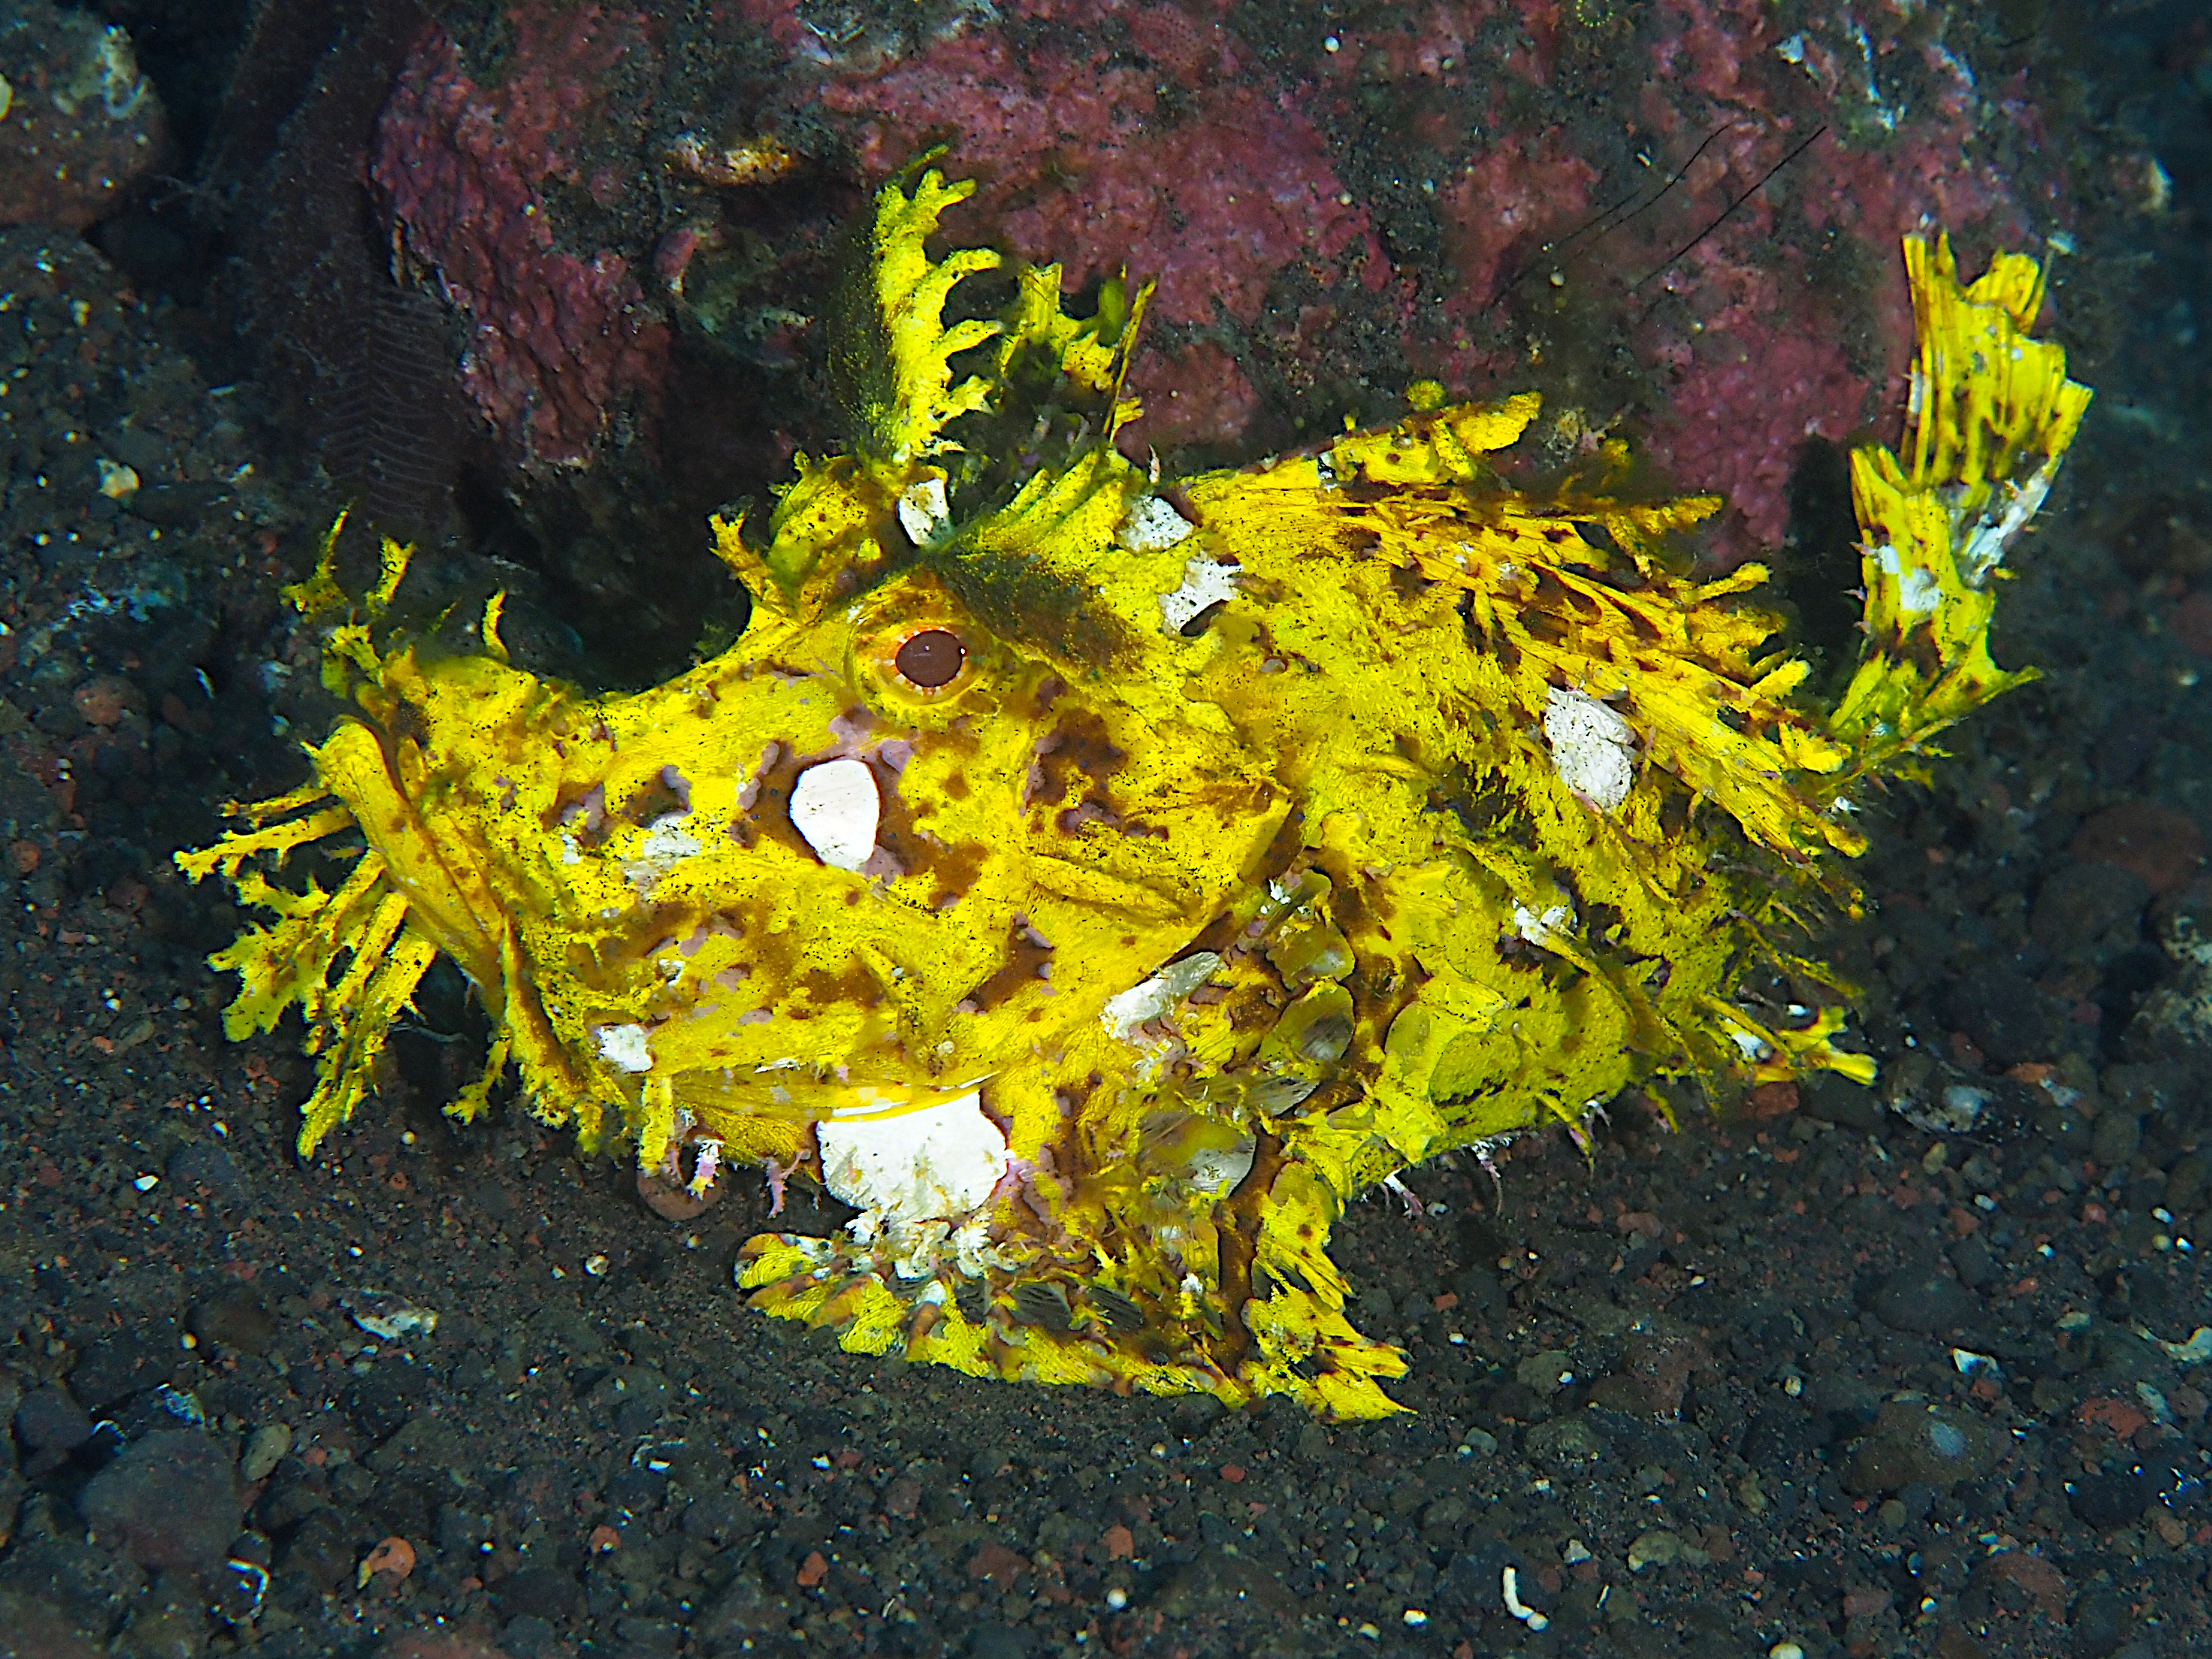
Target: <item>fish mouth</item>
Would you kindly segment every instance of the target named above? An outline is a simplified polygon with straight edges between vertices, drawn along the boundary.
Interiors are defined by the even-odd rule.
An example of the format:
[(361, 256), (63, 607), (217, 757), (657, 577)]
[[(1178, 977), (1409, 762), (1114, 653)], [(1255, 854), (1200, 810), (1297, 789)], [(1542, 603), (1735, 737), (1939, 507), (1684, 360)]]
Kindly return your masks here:
[(1209, 1393), (1235, 1403), (1264, 1393), (1294, 1393), (1327, 1413), (1331, 1382), (1399, 1374), (1398, 1352), (1361, 1337), (1342, 1319), (1343, 1285), (1322, 1252), (1335, 1200), (1273, 1131), (1133, 1085), (1125, 1133), (1102, 1144), (1074, 1117), (1040, 1146), (1008, 1133), (1012, 1113), (993, 1109), (994, 1089), (1019, 1090), (1019, 1081), (982, 1078), (954, 1094), (938, 1089), (925, 1098), (858, 1100), (810, 1121), (810, 1171), (830, 1194), (860, 1212), (829, 1237), (763, 1232), (743, 1246), (736, 1278), (755, 1309), (834, 1331), (848, 1351), (948, 1364), (971, 1375), (1098, 1385), (1160, 1394)]

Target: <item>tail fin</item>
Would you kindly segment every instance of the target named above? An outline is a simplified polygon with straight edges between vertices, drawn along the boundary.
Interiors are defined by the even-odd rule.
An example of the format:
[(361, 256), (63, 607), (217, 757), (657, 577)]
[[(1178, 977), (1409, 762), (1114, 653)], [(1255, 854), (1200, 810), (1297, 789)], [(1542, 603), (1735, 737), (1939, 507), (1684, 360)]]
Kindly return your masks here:
[(1947, 236), (1932, 245), (1915, 235), (1904, 242), (1918, 337), (1918, 357), (1912, 372), (1903, 458), (1883, 447), (1864, 447), (1852, 456), (1855, 504), (1863, 534), (1865, 655), (1830, 725), (1856, 753), (1850, 776), (1889, 767), (1910, 770), (1936, 733), (2004, 690), (2033, 678), (2035, 671), (2003, 672), (1988, 654), (1988, 635), (2007, 551), (2044, 500), (2093, 394), (2066, 377), (2063, 348), (2027, 337), (2045, 294), (2042, 268), (2024, 255), (2001, 252), (1979, 280), (1962, 287)]

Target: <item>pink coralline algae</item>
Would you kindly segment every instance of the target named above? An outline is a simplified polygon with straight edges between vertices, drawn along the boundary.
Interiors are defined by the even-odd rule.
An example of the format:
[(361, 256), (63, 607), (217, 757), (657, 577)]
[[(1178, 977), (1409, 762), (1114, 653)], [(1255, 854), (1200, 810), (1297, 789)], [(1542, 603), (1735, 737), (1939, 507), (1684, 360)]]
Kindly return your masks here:
[(1232, 441), (1245, 431), (1259, 410), (1259, 395), (1231, 353), (1212, 340), (1200, 339), (1178, 351), (1155, 350), (1146, 354), (1139, 388), (1144, 418), (1131, 430), (1136, 440), (1162, 451), (1182, 444), (1218, 444)]
[(555, 187), (580, 191), (603, 205), (620, 194), (621, 181), (605, 167), (586, 173), (579, 158), (586, 133), (606, 120), (605, 77), (623, 55), (649, 47), (640, 15), (592, 4), (562, 6), (548, 2), (509, 7), (512, 47), (496, 84), (481, 84), (466, 71), (454, 40), (434, 31), (416, 49), (379, 123), (370, 173), (406, 252), (473, 325), (463, 372), (467, 389), (514, 459), (526, 465), (572, 465), (586, 462), (618, 408), (634, 405), (648, 424), (666, 372), (666, 325), (646, 307), (628, 258), (611, 247), (580, 250), (563, 245), (547, 196)]
[(1284, 97), (1243, 83), (1215, 84), (1198, 94), (1187, 117), (1164, 119), (1154, 71), (1109, 64), (1103, 56), (1039, 51), (1018, 60), (1004, 35), (971, 33), (941, 42), (924, 56), (878, 76), (826, 88), (823, 108), (864, 117), (857, 150), (872, 179), (896, 170), (942, 131), (958, 134), (957, 168), (983, 182), (976, 213), (997, 219), (1013, 250), (1026, 259), (1061, 261), (1069, 289), (1125, 267), (1158, 283), (1157, 315), (1174, 323), (1211, 323), (1216, 305), (1245, 321), (1259, 313), (1271, 278), (1291, 261), (1310, 257), (1331, 268), (1349, 253), (1368, 263), (1362, 275), (1375, 284), (1389, 275), (1363, 210), (1349, 202), (1316, 127)]
[[(1724, 564), (1786, 541), (1792, 479), (1814, 441), (1852, 442), (1895, 405), (1911, 332), (1896, 241), (1929, 222), (1948, 228), (1967, 260), (2068, 226), (2067, 146), (2040, 143), (2033, 66), (1960, 8), (1944, 14), (1891, 0), (1657, 0), (1638, 7), (1535, 0), (1361, 0), (1292, 13), (1265, 40), (1231, 0), (936, 0), (929, 5), (738, 0), (640, 11), (601, 0), (483, 0), (500, 21), (498, 54), (432, 33), (417, 49), (380, 130), (373, 173), (406, 253), (474, 323), (468, 386), (514, 456), (536, 464), (583, 462), (626, 410), (647, 433), (662, 397), (687, 398), (739, 335), (720, 325), (734, 305), (818, 347), (825, 226), (883, 179), (941, 146), (946, 170), (981, 185), (945, 232), (1033, 262), (1059, 261), (1070, 292), (1124, 271), (1158, 288), (1130, 382), (1148, 411), (1133, 441), (1234, 453), (1238, 443), (1291, 441), (1348, 411), (1376, 418), (1416, 378), (1474, 398), (1530, 386), (1546, 394), (1550, 460), (1610, 434), (1635, 436), (1674, 483), (1729, 496), (1712, 552)], [(676, 127), (704, 147), (771, 140), (803, 158), (780, 198), (666, 158)], [(783, 349), (758, 329), (746, 337), (753, 368)], [(787, 418), (763, 451), (806, 441)]]
[(1442, 191), (1449, 252), (1461, 283), (1454, 309), (1479, 309), (1499, 295), (1503, 283), (1513, 276), (1512, 263), (1529, 245), (1586, 216), (1596, 172), (1584, 159), (1562, 152), (1564, 136), (1556, 130), (1528, 135), (1517, 143), (1492, 149), (1465, 164), (1459, 178)]
[[(1929, 222), (2015, 246), (2029, 237), (2025, 214), (1975, 131), (1981, 103), (1966, 68), (1937, 44), (1917, 49), (1869, 36), (1846, 12), (1786, 36), (1755, 0), (1727, 0), (1711, 7), (1677, 1), (1656, 52), (1654, 88), (1669, 87), (1673, 99), (1647, 98), (1647, 112), (1682, 146), (1732, 119), (1739, 124), (1723, 137), (1728, 172), (1716, 183), (1733, 200), (1824, 119), (1831, 128), (1779, 185), (1755, 195), (1662, 280), (1667, 289), (1692, 297), (1687, 311), (1653, 318), (1644, 343), (1654, 357), (1675, 366), (1653, 447), (1686, 484), (1724, 488), (1753, 544), (1778, 545), (1788, 526), (1788, 480), (1808, 437), (1845, 442), (1896, 400), (1912, 334), (1901, 284), (1880, 283), (1856, 350), (1848, 349), (1831, 289), (1810, 275), (1826, 239), (1842, 236), (1857, 246), (1866, 270), (1887, 271), (1889, 252), (1905, 232)], [(1723, 422), (1735, 422), (1733, 441), (1723, 451), (1711, 436)]]
[[(1466, 157), (1437, 195), (1459, 285), (1447, 312), (1510, 319), (1556, 291), (1608, 295), (1650, 387), (1638, 407), (1590, 410), (1600, 422), (1628, 414), (1647, 437), (1649, 453), (1682, 485), (1721, 490), (1734, 510), (1720, 531), (1723, 561), (1780, 544), (1789, 526), (1789, 482), (1811, 438), (1847, 442), (1894, 401), (1911, 334), (1902, 283), (1890, 279), (1898, 237), (1929, 222), (2014, 246), (2028, 238), (2027, 218), (1989, 137), (2029, 118), (2020, 104), (1985, 100), (1961, 61), (1920, 30), (1909, 46), (1898, 8), (1800, 6), (1784, 24), (1761, 0), (1665, 0), (1638, 13), (1638, 27), (1604, 71), (1636, 165), (1600, 176), (1580, 158), (1601, 148), (1586, 119), (1574, 131), (1527, 120), (1575, 32), (1549, 0), (1474, 0), (1430, 8), (1420, 27), (1393, 41), (1394, 65), (1407, 76), (1451, 78), (1453, 64), (1496, 62), (1502, 39), (1524, 43), (1505, 75), (1487, 73)], [(1504, 325), (1486, 349), (1468, 350), (1445, 370), (1456, 390), (1514, 369)], [(1769, 169), (1810, 138), (1796, 161), (1768, 179)]]
[[(1335, 174), (1323, 137), (1288, 93), (1260, 86), (1242, 71), (1236, 40), (1212, 21), (1160, 4), (1123, 14), (1145, 66), (1116, 60), (1104, 50), (1042, 46), (1019, 54), (1004, 32), (961, 33), (878, 74), (835, 81), (821, 90), (821, 108), (851, 120), (858, 160), (871, 181), (899, 167), (941, 133), (957, 135), (953, 166), (982, 185), (969, 217), (1021, 258), (1061, 263), (1066, 289), (1122, 271), (1156, 283), (1154, 320), (1193, 328), (1254, 321), (1285, 269), (1303, 264), (1322, 285), (1353, 278), (1373, 291), (1393, 275), (1368, 218)], [(1155, 442), (1235, 437), (1256, 403), (1243, 374), (1208, 387), (1162, 351), (1140, 355), (1132, 385), (1162, 418), (1149, 431)], [(1195, 89), (1164, 99), (1179, 83)]]

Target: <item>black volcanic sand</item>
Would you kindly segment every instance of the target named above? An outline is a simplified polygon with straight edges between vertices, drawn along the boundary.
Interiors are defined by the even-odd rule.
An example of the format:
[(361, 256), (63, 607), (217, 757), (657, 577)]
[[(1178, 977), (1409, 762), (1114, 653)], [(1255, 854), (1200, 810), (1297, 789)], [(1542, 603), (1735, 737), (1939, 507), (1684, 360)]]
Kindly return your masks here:
[[(1333, 1654), (2138, 1656), (2206, 1651), (2212, 1468), (2212, 1093), (2200, 831), (2212, 812), (2212, 576), (2199, 199), (2057, 289), (2098, 407), (2007, 596), (1998, 655), (2047, 672), (1964, 731), (1929, 786), (1895, 786), (1868, 813), (1867, 912), (1824, 947), (1854, 981), (1882, 1082), (1767, 1091), (1752, 1115), (1717, 1121), (1686, 1093), (1677, 1133), (1640, 1101), (1616, 1103), (1589, 1160), (1548, 1133), (1515, 1144), (1493, 1180), (1473, 1164), (1413, 1171), (1420, 1216), (1381, 1193), (1339, 1230), (1360, 1326), (1407, 1348), (1401, 1419), (1331, 1428), (1279, 1403), (1259, 1409), (989, 1384), (841, 1352), (831, 1340), (745, 1312), (730, 1283), (736, 1248), (768, 1211), (750, 1171), (689, 1226), (648, 1212), (619, 1161), (590, 1162), (511, 1109), (463, 1131), (438, 1110), (477, 1063), (479, 1024), (456, 980), (434, 977), (386, 1069), (381, 1104), (305, 1165), (290, 1151), (309, 1073), (292, 1030), (234, 1047), (219, 1024), (230, 983), (202, 965), (239, 924), (220, 892), (184, 885), (168, 854), (211, 835), (221, 800), (287, 786), (331, 712), (276, 586), (302, 573), (337, 502), (291, 477), (179, 309), (138, 301), (89, 247), (27, 229), (0, 235), (0, 868), (14, 885), (0, 960), (0, 1656), (491, 1656)], [(518, 587), (509, 636), (553, 660), (574, 642), (526, 575), (455, 552), (420, 562), (428, 593)], [(2094, 273), (2131, 262), (2125, 313), (2075, 337)]]

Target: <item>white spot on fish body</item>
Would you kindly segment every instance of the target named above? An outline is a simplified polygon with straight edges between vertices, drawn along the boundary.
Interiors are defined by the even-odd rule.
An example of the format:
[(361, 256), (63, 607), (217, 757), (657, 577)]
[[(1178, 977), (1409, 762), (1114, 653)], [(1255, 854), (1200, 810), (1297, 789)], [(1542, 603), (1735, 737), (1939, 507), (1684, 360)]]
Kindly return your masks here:
[(1942, 586), (1938, 579), (1930, 570), (1917, 566), (1904, 572), (1899, 582), (1898, 602), (1899, 611), (1907, 616), (1931, 614), (1939, 607), (1942, 599)]
[(690, 815), (685, 812), (665, 814), (649, 825), (636, 857), (624, 865), (624, 874), (631, 887), (642, 896), (649, 896), (659, 879), (676, 864), (698, 852), (702, 843), (690, 832)]
[(980, 1089), (941, 1103), (878, 1116), (817, 1121), (815, 1129), (824, 1184), (836, 1197), (877, 1218), (895, 1237), (929, 1223), (965, 1219), (986, 1202), (1006, 1171), (1011, 1157), (1004, 1133), (981, 1109)]
[(1564, 904), (1549, 905), (1540, 913), (1516, 902), (1513, 917), (1516, 933), (1526, 942), (1541, 948), (1552, 948), (1562, 928), (1571, 927), (1575, 919), (1572, 908)]
[(944, 477), (933, 476), (919, 479), (901, 495), (896, 507), (902, 526), (917, 547), (928, 547), (939, 538), (950, 524), (949, 504)]
[(1170, 964), (1151, 978), (1108, 1000), (1101, 1010), (1102, 1024), (1108, 1033), (1120, 1042), (1133, 1042), (1138, 1028), (1164, 1015), (1170, 1009), (1199, 987), (1220, 966), (1221, 957), (1212, 951), (1200, 951)]
[(1192, 557), (1186, 565), (1183, 580), (1178, 588), (1160, 597), (1165, 633), (1177, 635), (1186, 624), (1213, 604), (1234, 599), (1237, 592), (1235, 579), (1242, 567), (1233, 564), (1224, 565), (1201, 556)]
[(872, 854), (882, 803), (872, 775), (866, 763), (847, 757), (820, 763), (801, 774), (791, 792), (789, 821), (826, 866), (858, 872)]
[(1193, 534), (1196, 528), (1169, 503), (1157, 495), (1146, 495), (1133, 502), (1117, 532), (1117, 541), (1126, 550), (1139, 553), (1158, 551), (1176, 546)]
[(647, 1029), (640, 1024), (593, 1027), (593, 1036), (601, 1058), (620, 1070), (634, 1074), (652, 1071), (654, 1063)]
[(1557, 773), (1564, 783), (1602, 811), (1612, 812), (1626, 797), (1633, 782), (1634, 732), (1626, 720), (1607, 704), (1579, 690), (1550, 687), (1543, 726)]

